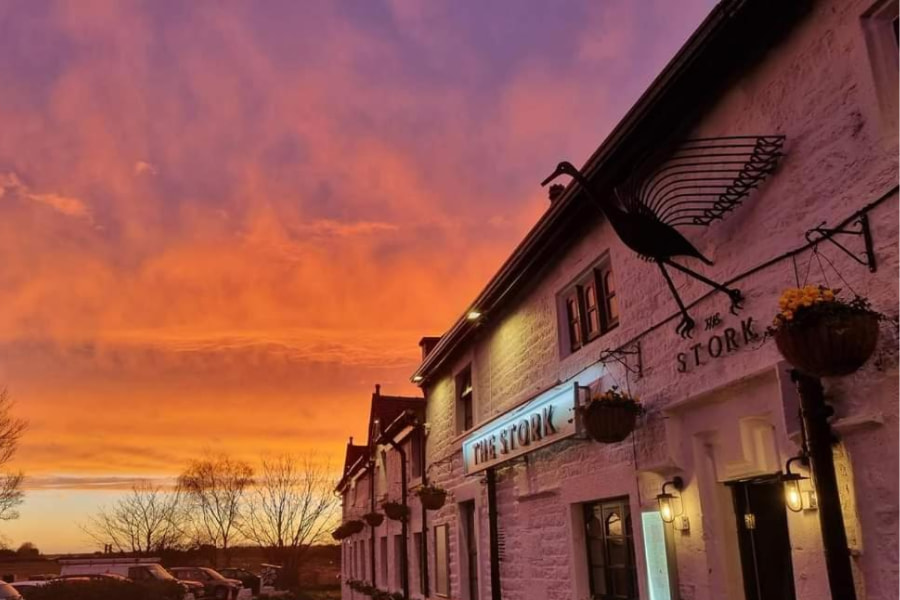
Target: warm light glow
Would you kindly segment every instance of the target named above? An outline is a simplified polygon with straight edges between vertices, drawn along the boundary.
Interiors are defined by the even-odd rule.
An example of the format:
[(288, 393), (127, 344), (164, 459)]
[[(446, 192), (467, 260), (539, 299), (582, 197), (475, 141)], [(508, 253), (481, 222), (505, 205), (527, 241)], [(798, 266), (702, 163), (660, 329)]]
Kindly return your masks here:
[(467, 315), (467, 319), (471, 321), (476, 321), (481, 318), (482, 314), (482, 313), (477, 310), (474, 309), (469, 311)]
[(800, 512), (803, 507), (802, 498), (799, 485), (799, 479), (792, 479), (785, 481), (785, 493), (786, 505), (791, 511)]
[(672, 505), (672, 496), (669, 494), (662, 494), (657, 497), (659, 505), (660, 515), (662, 519), (665, 523), (672, 523), (675, 517)]
[(420, 375), (415, 375), (414, 377), (413, 375), (412, 381), (416, 383), (423, 381), (423, 377)]

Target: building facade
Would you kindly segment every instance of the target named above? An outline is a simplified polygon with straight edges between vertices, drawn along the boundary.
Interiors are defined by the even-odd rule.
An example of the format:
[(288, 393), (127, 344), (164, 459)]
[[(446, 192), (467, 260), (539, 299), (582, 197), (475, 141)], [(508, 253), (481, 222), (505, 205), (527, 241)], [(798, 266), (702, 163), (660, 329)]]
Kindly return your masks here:
[[(823, 0), (814, 2), (721, 2), (581, 170), (599, 197), (613, 196), (651, 154), (674, 152), (688, 139), (721, 140), (750, 135), (780, 140), (778, 166), (743, 196), (741, 204), (707, 226), (681, 230), (713, 265), (675, 259), (743, 294), (741, 305), (694, 278), (673, 270), (671, 291), (657, 265), (637, 257), (579, 184), (557, 191), (545, 215), (459, 320), (439, 339), (423, 339), (423, 362), (412, 378), (425, 393), (420, 405), (391, 413), (391, 423), (372, 417), (368, 444), (350, 447), (341, 490), (346, 521), (406, 492), (407, 519), (368, 526), (343, 539), (344, 598), (363, 598), (360, 582), (413, 598), (496, 599), (749, 599), (895, 598), (898, 585), (898, 381), (897, 348), (898, 263), (897, 4), (864, 0)], [(787, 505), (784, 477), (790, 459), (803, 455), (814, 434), (791, 368), (765, 333), (785, 288), (822, 284), (866, 297), (885, 316), (875, 354), (859, 371), (844, 377), (823, 379), (836, 488), (832, 505), (824, 477), (799, 480), (797, 506)], [(594, 394), (614, 388), (638, 397), (643, 410), (632, 433), (620, 442), (604, 444), (588, 439), (580, 410)], [(414, 492), (426, 482), (446, 489), (450, 495), (440, 510), (423, 510)], [(680, 297), (697, 324), (687, 338), (672, 291)], [(849, 562), (851, 592), (835, 593), (840, 561)], [(832, 534), (839, 520), (846, 548), (836, 553)], [(795, 459), (792, 472), (811, 477), (810, 467)], [(414, 476), (408, 456), (422, 452)], [(661, 511), (662, 491), (671, 495), (671, 506)], [(821, 519), (835, 505), (841, 518)]]

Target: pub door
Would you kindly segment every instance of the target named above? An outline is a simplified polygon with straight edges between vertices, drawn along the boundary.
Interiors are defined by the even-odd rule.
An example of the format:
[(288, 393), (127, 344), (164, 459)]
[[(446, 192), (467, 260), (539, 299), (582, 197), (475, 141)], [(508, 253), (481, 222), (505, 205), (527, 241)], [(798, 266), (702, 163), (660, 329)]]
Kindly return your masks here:
[(592, 600), (638, 600), (638, 595), (633, 537), (629, 501), (628, 497), (623, 497), (584, 504), (589, 580)]
[(795, 594), (790, 543), (783, 487), (776, 475), (769, 478), (729, 483), (733, 496), (740, 554), (746, 600), (795, 600)]
[(479, 593), (478, 570), (478, 547), (475, 527), (476, 511), (474, 500), (461, 503), (462, 520), (465, 533), (466, 553), (468, 576), (467, 580), (468, 590), (468, 600), (478, 600), (480, 597)]

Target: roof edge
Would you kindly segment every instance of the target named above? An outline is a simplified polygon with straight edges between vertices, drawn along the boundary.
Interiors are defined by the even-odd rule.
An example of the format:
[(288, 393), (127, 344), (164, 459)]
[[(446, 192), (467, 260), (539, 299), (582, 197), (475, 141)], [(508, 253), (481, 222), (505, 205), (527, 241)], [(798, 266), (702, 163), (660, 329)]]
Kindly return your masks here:
[[(675, 85), (687, 75), (700, 59), (706, 57), (712, 43), (728, 38), (729, 30), (740, 26), (743, 18), (749, 13), (751, 17), (766, 11), (775, 15), (773, 19), (778, 20), (779, 13), (802, 14), (810, 0), (797, 2), (782, 2), (778, 0), (721, 0), (713, 9), (589, 158), (581, 170), (590, 179), (602, 171), (632, 138), (636, 131), (665, 101)], [(412, 382), (422, 387), (465, 339), (482, 325), (484, 319), (473, 321), (467, 315), (473, 308), (488, 316), (497, 309), (520, 282), (522, 268), (534, 262), (535, 255), (540, 256), (543, 242), (552, 236), (555, 228), (566, 223), (567, 216), (572, 217), (574, 200), (580, 196), (574, 186), (569, 185), (559, 199), (553, 202), (475, 299), (423, 360), (410, 378)], [(702, 111), (698, 108), (695, 114), (681, 120), (681, 130), (696, 121)], [(740, 66), (745, 56), (720, 58), (728, 61), (726, 66)], [(779, 24), (785, 29), (791, 29), (795, 19), (785, 19)], [(760, 35), (756, 49), (762, 46), (762, 40), (769, 40), (771, 36)], [(721, 88), (700, 91), (712, 95)], [(609, 177), (619, 170), (613, 164)]]

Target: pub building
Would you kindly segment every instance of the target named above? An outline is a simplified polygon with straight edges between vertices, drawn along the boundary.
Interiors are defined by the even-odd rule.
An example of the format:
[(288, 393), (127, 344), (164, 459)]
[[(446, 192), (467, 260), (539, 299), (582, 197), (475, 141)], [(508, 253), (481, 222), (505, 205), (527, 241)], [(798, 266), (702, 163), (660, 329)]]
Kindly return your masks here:
[[(722, 1), (582, 167), (550, 165), (534, 179), (552, 184), (547, 210), (497, 273), (443, 336), (422, 339), (423, 361), (412, 376), (424, 397), (386, 400), (376, 391), (366, 445), (348, 445), (344, 474), (337, 488), (344, 500), (344, 522), (336, 533), (343, 546), (343, 599), (377, 597), (380, 590), (408, 598), (499, 599), (805, 600), (897, 598), (898, 585), (898, 272), (897, 3), (867, 0), (773, 1)], [(835, 289), (841, 298), (865, 297), (882, 318), (838, 330), (826, 327), (807, 346), (791, 347), (769, 327), (807, 306), (830, 300)], [(833, 341), (868, 339), (868, 350), (848, 369), (854, 344)], [(424, 505), (428, 490), (447, 493), (429, 508)]]

